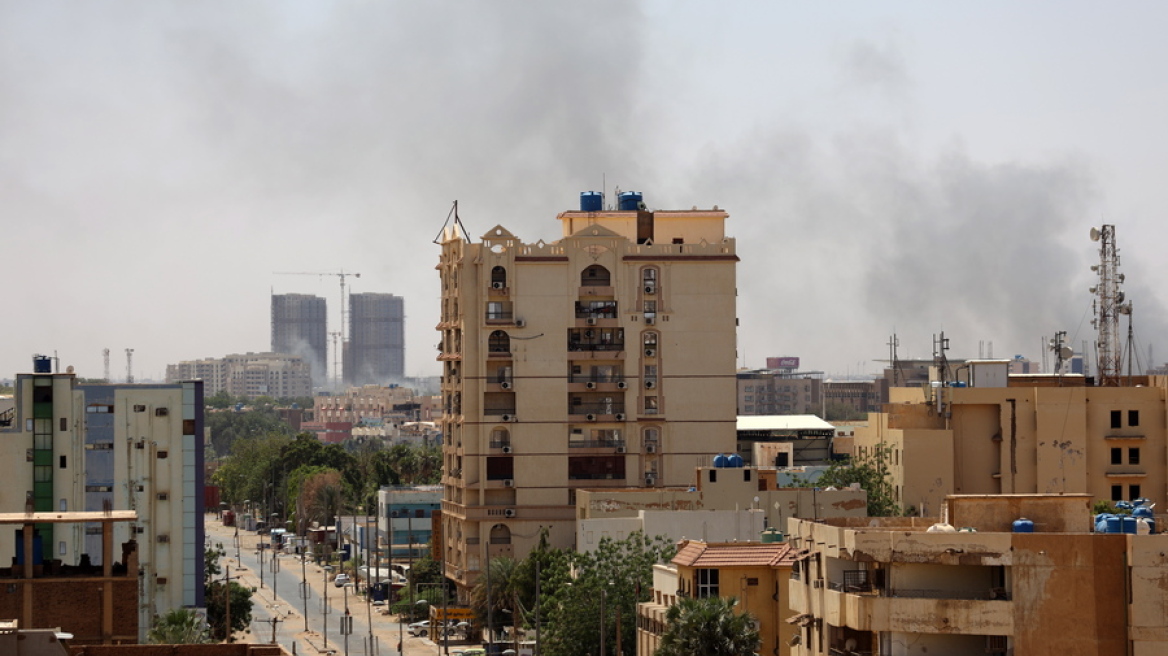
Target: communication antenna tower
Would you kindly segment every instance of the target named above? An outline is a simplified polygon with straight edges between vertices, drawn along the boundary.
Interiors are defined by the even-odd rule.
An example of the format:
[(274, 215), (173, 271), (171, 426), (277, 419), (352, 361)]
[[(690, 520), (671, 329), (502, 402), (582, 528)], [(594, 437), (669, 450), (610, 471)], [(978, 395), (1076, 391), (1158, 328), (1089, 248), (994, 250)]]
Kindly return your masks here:
[(127, 371), (127, 383), (130, 384), (134, 383), (133, 373), (132, 366), (132, 360), (134, 349), (130, 348), (126, 348), (125, 351), (126, 355)]
[(893, 378), (892, 387), (900, 387), (900, 369), (897, 348), (899, 344), (898, 336), (894, 333), (890, 338), (888, 345), (890, 349), (890, 359), (893, 371)]
[(1115, 238), (1115, 226), (1103, 225), (1101, 229), (1091, 227), (1090, 238), (1099, 244), (1100, 263), (1090, 267), (1098, 276), (1097, 283), (1089, 289), (1096, 297), (1094, 303), (1095, 315), (1092, 322), (1097, 331), (1098, 373), (1100, 386), (1119, 386), (1121, 381), (1123, 353), (1119, 330), (1119, 318), (1121, 314), (1131, 314), (1131, 303), (1125, 304), (1125, 296), (1119, 287), (1124, 281), (1124, 275), (1118, 271), (1120, 260)]
[(110, 365), (110, 348), (103, 348), (104, 368), (104, 374), (105, 382), (107, 383), (111, 382)]
[(1073, 349), (1063, 343), (1067, 335), (1066, 331), (1057, 331), (1053, 339), (1050, 340), (1047, 346), (1051, 352), (1055, 353), (1055, 366), (1053, 372), (1060, 377), (1060, 385), (1064, 366), (1074, 354)]

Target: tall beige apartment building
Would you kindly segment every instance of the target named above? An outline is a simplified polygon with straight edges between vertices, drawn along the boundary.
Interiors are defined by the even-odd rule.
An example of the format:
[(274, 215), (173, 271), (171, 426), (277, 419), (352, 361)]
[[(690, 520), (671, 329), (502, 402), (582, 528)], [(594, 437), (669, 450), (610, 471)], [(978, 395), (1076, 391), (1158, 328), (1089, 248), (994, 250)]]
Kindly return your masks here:
[(525, 557), (545, 528), (553, 545), (571, 549), (575, 538), (575, 492), (581, 488), (644, 488), (691, 485), (695, 467), (735, 448), (735, 241), (724, 234), (724, 210), (646, 211), (638, 195), (622, 194), (620, 210), (609, 210), (583, 202), (581, 211), (561, 212), (562, 239), (526, 243), (500, 225), (492, 228), (474, 244), (453, 227), (443, 234), (440, 264), (442, 299), (440, 357), (443, 364), (444, 495), (441, 540), (447, 574), (465, 592), (485, 568), (488, 557)]

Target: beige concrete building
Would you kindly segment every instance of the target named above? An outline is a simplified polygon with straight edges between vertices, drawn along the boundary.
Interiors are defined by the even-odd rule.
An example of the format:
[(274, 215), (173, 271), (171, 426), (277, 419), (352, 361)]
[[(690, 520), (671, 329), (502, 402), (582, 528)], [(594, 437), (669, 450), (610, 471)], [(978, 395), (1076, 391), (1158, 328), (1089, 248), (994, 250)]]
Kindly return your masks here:
[(892, 388), (892, 400), (883, 413), (870, 414), (868, 426), (855, 429), (855, 453), (877, 455), (883, 443), (898, 503), (921, 514), (936, 517), (942, 500), (948, 494), (1088, 493), (1097, 501), (1148, 498), (1162, 508), (1168, 506), (1168, 415), (1168, 377), (1137, 377), (1129, 387), (1085, 387), (1083, 376), (1006, 376), (1007, 361), (972, 361), (968, 365), (974, 376), (967, 387)]
[[(137, 521), (119, 523), (112, 528), (112, 538), (103, 535), (102, 523), (36, 524), (36, 549), (47, 563), (105, 565), (105, 559), (117, 557), (103, 542), (111, 538), (118, 544), (135, 543), (140, 574), (135, 595), (125, 605), (138, 611), (137, 625), (143, 640), (154, 616), (182, 606), (203, 606), (203, 398), (201, 381), (189, 381), (171, 385), (115, 385), (78, 383), (73, 373), (53, 374), (39, 361), (36, 373), (17, 375), (14, 411), (10, 421), (0, 423), (0, 460), (8, 464), (0, 484), (0, 512), (71, 513), (75, 511), (135, 510)], [(0, 537), (0, 562), (9, 563), (15, 555), (14, 530)]]
[(797, 629), (785, 621), (794, 615), (787, 602), (788, 584), (794, 560), (790, 545), (783, 542), (723, 543), (688, 540), (679, 545), (678, 552), (669, 565), (656, 565), (654, 571), (654, 586), (651, 601), (638, 604), (637, 644), (636, 655), (652, 656), (660, 643), (661, 636), (668, 627), (665, 617), (669, 607), (677, 603), (679, 596), (696, 597), (735, 597), (738, 601), (734, 612), (749, 615), (755, 620), (761, 642), (757, 654), (790, 654), (788, 644), (797, 633)]
[(312, 395), (312, 377), (308, 364), (299, 356), (271, 353), (234, 354), (223, 357), (181, 362), (167, 366), (166, 381), (170, 383), (196, 379), (204, 381), (205, 393), (212, 396), (222, 391), (233, 396), (253, 398), (260, 396), (270, 396), (276, 398), (304, 397)]
[[(929, 532), (933, 520), (922, 518), (831, 519), (818, 523), (793, 518), (788, 524), (792, 546), (800, 550), (790, 581), (791, 622), (801, 630), (791, 642), (793, 656), (840, 654), (980, 656), (986, 654), (1075, 655), (1122, 654), (1149, 656), (1168, 651), (1168, 535), (1091, 534), (1090, 495), (1055, 495), (956, 496), (947, 498), (948, 532)], [(1011, 532), (1013, 521), (1024, 517), (1033, 521), (1033, 533)]]
[(446, 573), (465, 590), (479, 575), (490, 547), (492, 556), (525, 556), (545, 526), (555, 546), (571, 548), (575, 537), (575, 492), (580, 488), (689, 485), (694, 467), (735, 446), (735, 241), (724, 234), (724, 210), (660, 211), (634, 209), (621, 211), (570, 211), (559, 214), (563, 237), (556, 242), (524, 242), (500, 225), (490, 229), (476, 244), (454, 229), (444, 232), (439, 266), (442, 290), (440, 359), (443, 363), (444, 527)]

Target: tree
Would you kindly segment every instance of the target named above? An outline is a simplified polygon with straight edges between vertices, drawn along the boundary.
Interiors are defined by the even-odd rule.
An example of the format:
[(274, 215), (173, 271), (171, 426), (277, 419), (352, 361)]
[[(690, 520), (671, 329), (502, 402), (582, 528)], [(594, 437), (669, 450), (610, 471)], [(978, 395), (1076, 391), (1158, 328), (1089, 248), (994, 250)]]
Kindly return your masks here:
[(147, 637), (149, 643), (161, 645), (199, 644), (207, 644), (212, 642), (207, 623), (193, 609), (179, 608), (170, 611), (165, 615), (156, 617)]
[[(652, 566), (675, 555), (676, 547), (663, 537), (658, 536), (651, 539), (638, 530), (621, 541), (603, 537), (595, 551), (572, 555), (571, 565), (576, 577), (568, 579), (568, 572), (553, 572), (549, 580), (551, 591), (545, 599), (546, 617), (544, 636), (544, 651), (549, 656), (585, 656), (599, 652), (599, 628), (603, 626), (607, 653), (618, 653), (615, 644), (617, 617), (621, 618), (622, 627), (620, 651), (635, 653), (636, 603), (649, 600), (652, 583)], [(603, 622), (599, 601), (604, 599)]]
[(761, 643), (753, 618), (748, 614), (736, 614), (733, 609), (738, 602), (734, 597), (684, 598), (666, 611), (667, 628), (653, 656), (691, 656), (697, 654), (708, 656), (749, 656), (755, 653)]
[(210, 625), (212, 637), (216, 640), (223, 640), (227, 638), (226, 621), (226, 609), (229, 602), (231, 611), (231, 634), (247, 629), (250, 625), (253, 603), (251, 598), (253, 590), (236, 582), (213, 581), (206, 587), (205, 594), (208, 624)]
[(251, 595), (253, 591), (231, 580), (226, 587), (224, 581), (213, 579), (220, 573), (219, 558), (225, 553), (222, 544), (218, 544), (204, 551), (205, 566), (205, 577), (204, 588), (207, 611), (207, 620), (212, 638), (222, 641), (226, 636), (226, 609), (230, 603), (232, 633), (245, 629), (250, 625), (252, 606)]
[(816, 487), (828, 487), (845, 488), (856, 482), (867, 492), (867, 511), (869, 516), (876, 517), (898, 516), (903, 513), (896, 502), (888, 465), (891, 458), (891, 447), (882, 442), (875, 446), (872, 454), (861, 454), (833, 464), (814, 482)]

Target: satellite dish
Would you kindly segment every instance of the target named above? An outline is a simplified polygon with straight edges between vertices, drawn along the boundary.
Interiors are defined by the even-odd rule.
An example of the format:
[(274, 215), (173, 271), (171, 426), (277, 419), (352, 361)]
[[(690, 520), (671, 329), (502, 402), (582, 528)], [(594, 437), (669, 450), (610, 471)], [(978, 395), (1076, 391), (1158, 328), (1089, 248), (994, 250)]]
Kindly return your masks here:
[(1097, 291), (1097, 287), (1095, 286), (1093, 286), (1089, 288), (1089, 292), (1093, 294), (1095, 294)]
[(1100, 231), (1096, 227), (1092, 227), (1090, 231), (1090, 237), (1092, 241), (1098, 241), (1101, 235)]
[(1099, 266), (1097, 265), (1091, 265), (1090, 268), (1091, 271), (1096, 272), (1098, 271)]
[(1121, 283), (1125, 281), (1125, 274), (1119, 272), (1118, 277), (1118, 281)]
[(1064, 345), (1059, 351), (1059, 357), (1064, 360), (1068, 360), (1073, 357), (1074, 353), (1073, 349)]
[(1117, 296), (1117, 303), (1123, 303), (1123, 302), (1125, 298), (1125, 293), (1123, 292), (1119, 292)]

